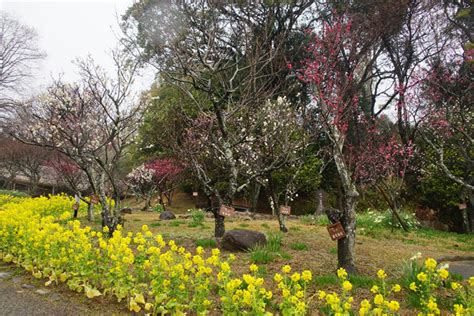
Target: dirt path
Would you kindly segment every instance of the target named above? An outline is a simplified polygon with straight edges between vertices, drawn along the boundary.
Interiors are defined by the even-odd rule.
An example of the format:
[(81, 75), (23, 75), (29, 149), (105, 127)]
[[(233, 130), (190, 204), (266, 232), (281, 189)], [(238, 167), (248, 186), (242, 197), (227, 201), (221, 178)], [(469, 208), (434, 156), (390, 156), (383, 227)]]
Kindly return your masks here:
[(87, 301), (84, 296), (62, 288), (51, 286), (47, 288), (43, 286), (40, 282), (23, 273), (11, 266), (0, 265), (0, 315), (10, 316), (45, 315), (43, 316), (82, 315), (124, 315), (129, 314), (124, 310), (122, 310), (114, 304), (108, 304), (97, 301), (93, 302)]

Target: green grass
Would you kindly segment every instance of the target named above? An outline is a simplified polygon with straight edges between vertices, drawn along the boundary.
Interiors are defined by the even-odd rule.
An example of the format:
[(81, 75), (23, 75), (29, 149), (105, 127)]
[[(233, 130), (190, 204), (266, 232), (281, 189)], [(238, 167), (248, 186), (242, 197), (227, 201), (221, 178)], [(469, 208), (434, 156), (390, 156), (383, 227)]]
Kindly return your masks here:
[(196, 227), (203, 226), (205, 219), (205, 213), (201, 210), (194, 210), (191, 214), (191, 221), (188, 225), (188, 227)]
[(281, 249), (282, 242), (283, 238), (283, 234), (279, 232), (275, 233), (272, 233), (268, 234), (266, 249), (270, 251), (271, 252), (279, 252)]
[(275, 254), (270, 251), (264, 247), (259, 247), (257, 246), (249, 251), (251, 261), (256, 264), (266, 264), (271, 262), (275, 260), (276, 257)]
[(269, 229), (271, 227), (266, 223), (262, 223), (261, 226), (262, 227)]
[(168, 225), (168, 226), (173, 227), (179, 227), (180, 225), (185, 223), (184, 221), (180, 220), (172, 220)]
[(159, 222), (153, 222), (155, 223), (151, 223), (150, 226), (151, 227), (160, 227), (161, 225), (161, 223)]
[(302, 251), (306, 251), (308, 250), (308, 246), (304, 243), (300, 242), (298, 242), (290, 244), (290, 248), (294, 250)]
[(337, 254), (337, 248), (335, 247), (331, 247), (333, 248), (330, 248), (329, 252), (332, 254)]
[(217, 245), (216, 241), (213, 239), (199, 239), (195, 241), (196, 246), (200, 246), (204, 248), (215, 248)]
[(378, 284), (378, 280), (376, 278), (368, 276), (360, 275), (349, 275), (348, 279), (354, 286), (354, 288), (369, 288), (369, 289), (374, 285)]
[(249, 227), (249, 224), (245, 223), (241, 223), (237, 226), (239, 227), (246, 228), (244, 227)]
[(313, 282), (319, 287), (325, 288), (323, 287), (333, 286), (339, 284), (339, 281), (336, 275), (323, 275), (319, 276), (315, 276), (313, 279)]

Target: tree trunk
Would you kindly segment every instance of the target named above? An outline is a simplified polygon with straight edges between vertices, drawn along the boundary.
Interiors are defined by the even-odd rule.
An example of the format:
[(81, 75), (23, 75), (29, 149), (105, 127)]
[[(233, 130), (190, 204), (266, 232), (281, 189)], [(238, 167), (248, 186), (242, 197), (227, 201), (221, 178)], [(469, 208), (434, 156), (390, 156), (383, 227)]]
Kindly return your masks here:
[(281, 232), (288, 232), (288, 230), (285, 224), (285, 217), (282, 213), (281, 215), (279, 199), (275, 191), (273, 179), (271, 175), (267, 176), (268, 181), (268, 185), (267, 187), (272, 209), (272, 213), (277, 215), (278, 220), (279, 224), (279, 228)]
[(225, 217), (219, 215), (219, 210), (214, 210), (213, 212), (215, 220), (215, 237), (218, 238), (224, 237), (223, 236), (225, 232), (225, 221), (224, 223)]
[(254, 182), (254, 185), (252, 186), (251, 195), (251, 206), (250, 211), (252, 212), (256, 212), (258, 200), (259, 196), (260, 196), (261, 184), (257, 182)]
[(338, 240), (338, 265), (343, 268), (349, 273), (356, 273), (355, 258), (355, 247), (356, 225), (356, 215), (355, 210), (359, 194), (351, 177), (350, 171), (345, 162), (343, 156), (344, 139), (335, 125), (332, 130), (333, 148), (333, 156), (338, 172), (343, 191), (343, 215), (341, 219), (341, 223), (345, 231), (346, 237)]
[(94, 220), (94, 205), (93, 203), (89, 203), (88, 206), (88, 221), (91, 222)]
[(346, 196), (345, 207), (343, 211), (343, 215), (341, 219), (341, 223), (346, 233), (346, 237), (338, 240), (338, 245), (337, 249), (338, 257), (338, 266), (343, 268), (349, 273), (356, 273), (355, 260), (355, 247), (356, 217), (355, 210), (357, 202), (357, 197), (351, 196)]
[(405, 232), (409, 232), (407, 231), (409, 230), (407, 226), (400, 216), (398, 210), (397, 204), (393, 195), (389, 194), (387, 194), (383, 188), (379, 186), (377, 186), (377, 188), (382, 195), (384, 199), (387, 203), (390, 208), (391, 209), (394, 216), (400, 224)]

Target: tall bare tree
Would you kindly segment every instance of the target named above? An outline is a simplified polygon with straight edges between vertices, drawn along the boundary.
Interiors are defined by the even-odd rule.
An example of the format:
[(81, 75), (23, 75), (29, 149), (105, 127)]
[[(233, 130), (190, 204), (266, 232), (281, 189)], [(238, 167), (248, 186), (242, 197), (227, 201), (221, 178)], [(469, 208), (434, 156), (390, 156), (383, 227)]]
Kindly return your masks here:
[(5, 12), (0, 12), (0, 110), (4, 109), (0, 114), (0, 119), (5, 116), (5, 109), (12, 105), (14, 96), (20, 93), (26, 82), (32, 75), (32, 66), (45, 56), (38, 47), (38, 37), (34, 29), (22, 24), (17, 20)]

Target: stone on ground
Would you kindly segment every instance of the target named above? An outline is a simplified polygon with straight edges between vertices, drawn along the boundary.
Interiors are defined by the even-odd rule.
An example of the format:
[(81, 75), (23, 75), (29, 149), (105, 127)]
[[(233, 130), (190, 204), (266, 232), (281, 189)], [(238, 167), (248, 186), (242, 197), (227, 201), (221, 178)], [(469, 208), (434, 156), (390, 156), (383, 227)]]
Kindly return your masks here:
[(160, 220), (169, 220), (176, 219), (176, 217), (174, 213), (168, 210), (166, 211), (164, 211), (160, 213)]
[(266, 238), (264, 234), (256, 231), (239, 229), (235, 229), (226, 232), (223, 237), (221, 244), (222, 248), (231, 251), (244, 251), (249, 250), (257, 246), (262, 246), (266, 244)]

